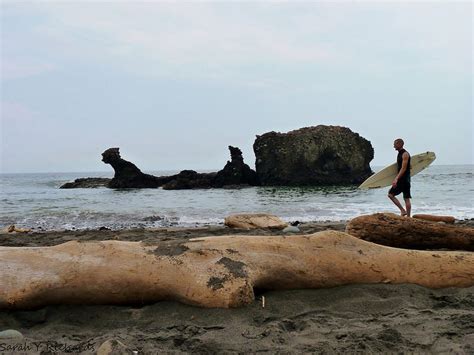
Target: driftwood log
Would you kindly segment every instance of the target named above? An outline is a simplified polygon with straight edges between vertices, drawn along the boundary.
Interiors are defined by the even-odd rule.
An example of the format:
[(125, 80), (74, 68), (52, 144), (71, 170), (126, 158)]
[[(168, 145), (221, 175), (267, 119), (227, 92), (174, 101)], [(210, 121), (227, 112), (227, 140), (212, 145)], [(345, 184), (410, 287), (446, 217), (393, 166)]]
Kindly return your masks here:
[(419, 219), (402, 217), (391, 213), (378, 213), (371, 215), (359, 216), (349, 221), (346, 227), (346, 232), (358, 238), (368, 241), (383, 245), (402, 248), (415, 249), (441, 249), (474, 251), (474, 228), (463, 226), (450, 225), (427, 221)]
[(100, 242), (78, 242), (74, 241), (51, 247), (0, 247), (0, 309), (27, 309), (53, 304), (125, 304), (151, 302), (162, 300), (174, 300), (189, 304), (207, 307), (236, 307), (251, 303), (255, 297), (255, 290), (334, 287), (340, 285), (358, 283), (412, 283), (432, 288), (453, 287), (469, 287), (474, 285), (474, 253), (464, 252), (443, 252), (411, 251), (386, 247), (360, 240), (342, 232), (326, 231), (304, 236), (229, 236), (194, 239), (184, 242), (163, 242), (152, 246), (141, 242), (106, 241)]
[(416, 214), (412, 216), (413, 218), (425, 220), (435, 222), (442, 222), (452, 224), (454, 224), (455, 220), (456, 219), (452, 216), (441, 216), (425, 214)]

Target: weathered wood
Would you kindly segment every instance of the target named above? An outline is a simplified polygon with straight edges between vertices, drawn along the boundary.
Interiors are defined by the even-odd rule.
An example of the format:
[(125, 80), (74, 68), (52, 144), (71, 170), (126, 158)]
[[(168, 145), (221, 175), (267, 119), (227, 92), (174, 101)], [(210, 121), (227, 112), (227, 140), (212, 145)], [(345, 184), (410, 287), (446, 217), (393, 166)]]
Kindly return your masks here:
[(225, 218), (224, 224), (229, 227), (233, 228), (250, 229), (264, 228), (273, 229), (283, 229), (289, 225), (278, 217), (273, 215), (262, 213), (254, 213), (252, 214), (238, 214), (230, 215)]
[(424, 214), (416, 214), (412, 216), (413, 218), (425, 220), (435, 222), (442, 222), (450, 224), (452, 224), (455, 222), (455, 218), (452, 216), (443, 216)]
[(474, 228), (462, 226), (443, 224), (412, 218), (403, 217), (389, 213), (379, 213), (371, 215), (360, 216), (349, 221), (346, 227), (346, 232), (361, 239), (383, 245), (411, 249), (442, 249), (474, 251)]
[(326, 231), (304, 236), (231, 236), (202, 238), (183, 242), (163, 242), (153, 246), (138, 242), (105, 241), (101, 242), (69, 242), (51, 247), (0, 247), (0, 309), (14, 308), (21, 309), (57, 304), (124, 304), (173, 300), (206, 307), (236, 307), (251, 303), (254, 299), (254, 289), (322, 288), (355, 283), (412, 283), (432, 288), (451, 287), (468, 287), (474, 285), (474, 253), (464, 252), (436, 252), (404, 250), (386, 247), (360, 240), (342, 232)]

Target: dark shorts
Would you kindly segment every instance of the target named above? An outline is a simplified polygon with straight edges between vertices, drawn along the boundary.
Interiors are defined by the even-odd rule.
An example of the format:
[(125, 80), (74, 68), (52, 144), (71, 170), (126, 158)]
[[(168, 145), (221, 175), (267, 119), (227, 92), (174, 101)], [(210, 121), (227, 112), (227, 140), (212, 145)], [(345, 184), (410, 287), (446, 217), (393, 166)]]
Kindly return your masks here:
[(411, 194), (410, 190), (411, 186), (410, 182), (402, 182), (400, 180), (395, 188), (392, 187), (389, 191), (389, 195), (390, 194), (395, 196), (401, 194), (399, 193), (403, 193), (403, 197), (404, 199), (408, 199), (411, 198)]

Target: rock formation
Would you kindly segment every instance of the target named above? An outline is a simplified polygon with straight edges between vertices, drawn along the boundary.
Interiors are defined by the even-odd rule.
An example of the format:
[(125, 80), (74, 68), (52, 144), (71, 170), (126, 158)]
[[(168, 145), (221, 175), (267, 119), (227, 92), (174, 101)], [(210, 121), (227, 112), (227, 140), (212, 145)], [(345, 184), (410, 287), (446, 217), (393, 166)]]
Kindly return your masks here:
[(469, 287), (474, 285), (474, 252), (449, 252), (419, 251), (390, 248), (360, 240), (342, 232), (326, 231), (310, 235), (296, 236), (228, 236), (192, 239), (186, 242), (174, 241), (161, 242), (153, 245), (140, 242), (105, 241), (101, 242), (81, 242), (73, 241), (50, 247), (0, 247), (0, 309), (25, 309), (57, 304), (140, 304), (165, 300), (175, 300), (188, 304), (206, 307), (239, 307), (253, 302), (255, 298), (254, 289), (276, 290), (280, 289), (319, 288), (358, 283), (410, 283), (432, 288), (453, 287)]
[(229, 146), (231, 157), (223, 169), (217, 172), (207, 173), (201, 173), (191, 170), (184, 170), (175, 175), (159, 177), (143, 173), (137, 166), (132, 163), (121, 158), (119, 148), (110, 148), (102, 153), (103, 162), (112, 166), (115, 172), (113, 179), (93, 178), (82, 178), (62, 185), (61, 188), (84, 188), (104, 186), (111, 188), (154, 188), (163, 187), (163, 189), (179, 189), (212, 188), (258, 185), (258, 180), (255, 171), (251, 169), (248, 165), (244, 163), (241, 150), (235, 147)]
[(163, 189), (170, 190), (188, 189), (209, 188), (213, 187), (212, 183), (216, 173), (199, 173), (193, 170), (183, 170), (178, 174), (173, 176), (171, 181), (163, 185)]
[(141, 170), (132, 163), (121, 158), (119, 151), (119, 148), (110, 148), (102, 153), (102, 160), (103, 162), (112, 166), (115, 172), (113, 179), (109, 182), (108, 187), (113, 188), (156, 188), (171, 180), (171, 177), (158, 177), (151, 175), (142, 173)]
[(62, 185), (60, 188), (91, 188), (104, 187), (108, 187), (109, 184), (111, 180), (110, 178), (79, 178), (72, 182), (68, 182)]
[(213, 187), (219, 187), (237, 185), (247, 185), (254, 186), (259, 184), (256, 172), (253, 170), (246, 164), (244, 162), (241, 150), (236, 147), (229, 146), (231, 157), (231, 161), (227, 162), (223, 169), (218, 172), (217, 173), (213, 182)]
[(474, 228), (463, 226), (450, 225), (427, 221), (419, 219), (402, 217), (398, 215), (387, 213), (378, 213), (372, 215), (360, 216), (349, 221), (346, 227), (346, 232), (361, 239), (379, 244), (401, 248), (416, 249), (444, 249), (474, 251)]
[(286, 133), (269, 132), (257, 137), (253, 146), (256, 157), (256, 169), (257, 175), (262, 185), (326, 185), (359, 184), (372, 174), (369, 163), (374, 158), (374, 151), (370, 142), (349, 129), (344, 127), (319, 125), (319, 126), (303, 128)]

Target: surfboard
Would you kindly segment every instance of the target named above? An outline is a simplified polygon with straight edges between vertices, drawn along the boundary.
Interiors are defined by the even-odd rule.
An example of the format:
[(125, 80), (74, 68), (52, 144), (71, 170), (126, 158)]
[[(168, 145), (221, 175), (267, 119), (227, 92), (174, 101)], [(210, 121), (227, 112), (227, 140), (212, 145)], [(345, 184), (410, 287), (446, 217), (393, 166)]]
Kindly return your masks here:
[[(397, 176), (398, 172), (397, 163), (395, 163), (384, 168), (380, 171), (374, 174), (364, 181), (359, 187), (361, 189), (366, 189), (386, 187), (391, 185), (394, 178)], [(411, 156), (410, 173), (412, 177), (428, 167), (436, 158), (435, 152), (427, 152)]]

